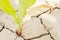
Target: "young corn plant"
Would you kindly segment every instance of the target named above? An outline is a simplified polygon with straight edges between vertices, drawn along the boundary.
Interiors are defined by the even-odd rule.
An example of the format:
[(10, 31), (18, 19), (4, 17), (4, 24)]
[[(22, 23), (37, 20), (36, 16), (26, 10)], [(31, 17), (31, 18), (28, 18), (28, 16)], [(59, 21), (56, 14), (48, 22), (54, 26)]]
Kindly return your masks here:
[(10, 2), (10, 0), (0, 0), (0, 8), (5, 12), (8, 14), (13, 16), (14, 18), (15, 23), (19, 25), (16, 29), (16, 32), (19, 37), (21, 34), (22, 29), (23, 25), (23, 18), (29, 13), (33, 14), (34, 12), (40, 9), (47, 8), (51, 9), (51, 12), (53, 12), (53, 7), (46, 4), (43, 4), (35, 7), (29, 11), (27, 13), (27, 9), (31, 6), (37, 1), (35, 0), (18, 0), (19, 4), (19, 8), (18, 13), (17, 15), (16, 12), (14, 8), (12, 6)]
[(18, 0), (19, 2), (19, 10), (17, 15), (16, 16), (16, 11), (15, 10), (12, 6), (10, 2), (10, 0), (0, 0), (0, 8), (5, 12), (8, 14), (13, 16), (14, 17), (15, 23), (17, 23), (19, 25), (16, 30), (17, 35), (20, 36), (22, 29), (23, 24), (22, 26), (23, 22), (23, 20), (22, 22), (23, 18), (27, 15), (27, 12), (26, 12), (28, 8), (34, 4), (36, 0)]

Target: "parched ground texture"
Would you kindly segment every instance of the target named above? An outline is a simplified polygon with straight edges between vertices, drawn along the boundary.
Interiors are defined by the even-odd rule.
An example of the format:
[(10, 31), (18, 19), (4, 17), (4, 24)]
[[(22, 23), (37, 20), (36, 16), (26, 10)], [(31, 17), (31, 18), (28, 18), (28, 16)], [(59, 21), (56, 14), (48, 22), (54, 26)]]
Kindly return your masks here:
[[(44, 9), (46, 8), (44, 8), (40, 10), (34, 12), (36, 13), (32, 16), (31, 15), (31, 19), (29, 16), (26, 17), (30, 19), (28, 20), (27, 18), (28, 21), (23, 25), (22, 32), (21, 36), (17, 36), (15, 32), (16, 32), (17, 23), (16, 25), (13, 18), (11, 15), (5, 14), (0, 8), (0, 40), (60, 40), (60, 0), (37, 0), (35, 4), (29, 9), (33, 9), (32, 8), (38, 5), (47, 4), (48, 4), (48, 5), (53, 7), (53, 12), (51, 15), (51, 9), (49, 8)], [(12, 4), (16, 11), (17, 10), (18, 10), (18, 5), (15, 4), (14, 0), (11, 0), (11, 2)], [(18, 12), (19, 11), (17, 11), (17, 12)]]

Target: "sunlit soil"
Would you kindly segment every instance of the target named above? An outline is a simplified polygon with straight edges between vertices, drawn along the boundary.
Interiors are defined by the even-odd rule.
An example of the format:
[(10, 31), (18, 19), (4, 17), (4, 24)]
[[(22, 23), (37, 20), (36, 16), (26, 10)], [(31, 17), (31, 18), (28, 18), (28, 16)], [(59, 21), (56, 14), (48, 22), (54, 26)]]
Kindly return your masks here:
[[(15, 23), (13, 17), (13, 16), (6, 14), (0, 9), (0, 40), (60, 40), (60, 0), (37, 0), (36, 3), (29, 8), (27, 10), (27, 14), (28, 12), (27, 16), (23, 19), (23, 26), (20, 36), (16, 34), (16, 29), (18, 26), (19, 25)], [(11, 2), (13, 6), (15, 9), (16, 10), (18, 10), (18, 1), (12, 0), (11, 1)], [(18, 13), (18, 11), (15, 12)]]

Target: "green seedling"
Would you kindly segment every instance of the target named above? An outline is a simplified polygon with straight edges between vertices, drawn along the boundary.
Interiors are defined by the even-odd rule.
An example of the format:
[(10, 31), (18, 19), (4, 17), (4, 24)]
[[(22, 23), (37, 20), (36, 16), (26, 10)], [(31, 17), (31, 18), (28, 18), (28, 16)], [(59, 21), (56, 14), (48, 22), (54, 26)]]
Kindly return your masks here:
[(8, 14), (13, 16), (15, 21), (15, 24), (16, 22), (19, 26), (17, 28), (16, 32), (19, 36), (20, 35), (22, 28), (23, 21), (22, 21), (25, 16), (26, 16), (27, 12), (26, 12), (28, 8), (34, 4), (36, 0), (18, 0), (19, 2), (19, 10), (17, 15), (16, 16), (16, 12), (12, 6), (10, 2), (10, 0), (0, 0), (0, 8), (5, 12)]

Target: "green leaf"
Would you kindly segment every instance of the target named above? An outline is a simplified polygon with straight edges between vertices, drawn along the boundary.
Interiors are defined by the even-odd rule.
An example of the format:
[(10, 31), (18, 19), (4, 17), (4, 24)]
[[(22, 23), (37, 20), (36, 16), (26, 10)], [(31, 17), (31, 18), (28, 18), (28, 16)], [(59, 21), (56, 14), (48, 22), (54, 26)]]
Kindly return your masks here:
[(9, 0), (0, 0), (0, 8), (5, 12), (8, 14), (9, 14), (13, 16), (14, 16), (15, 21), (16, 19), (16, 13)]
[(18, 22), (16, 23), (21, 24), (22, 24), (22, 20), (23, 18), (27, 13), (26, 14), (27, 8), (28, 8), (34, 4), (36, 0), (19, 0), (19, 12), (17, 16)]
[(36, 0), (19, 0), (20, 9), (21, 10), (19, 11), (24, 10), (23, 13), (24, 11), (24, 15), (25, 17), (26, 13), (27, 8), (28, 8), (35, 3)]
[(23, 18), (24, 17), (25, 17), (27, 13), (26, 14), (27, 8), (28, 8), (35, 3), (36, 0), (19, 0), (19, 11), (17, 15), (17, 22), (19, 25), (19, 27), (17, 27), (17, 31), (19, 35), (22, 29), (23, 20), (22, 22)]

